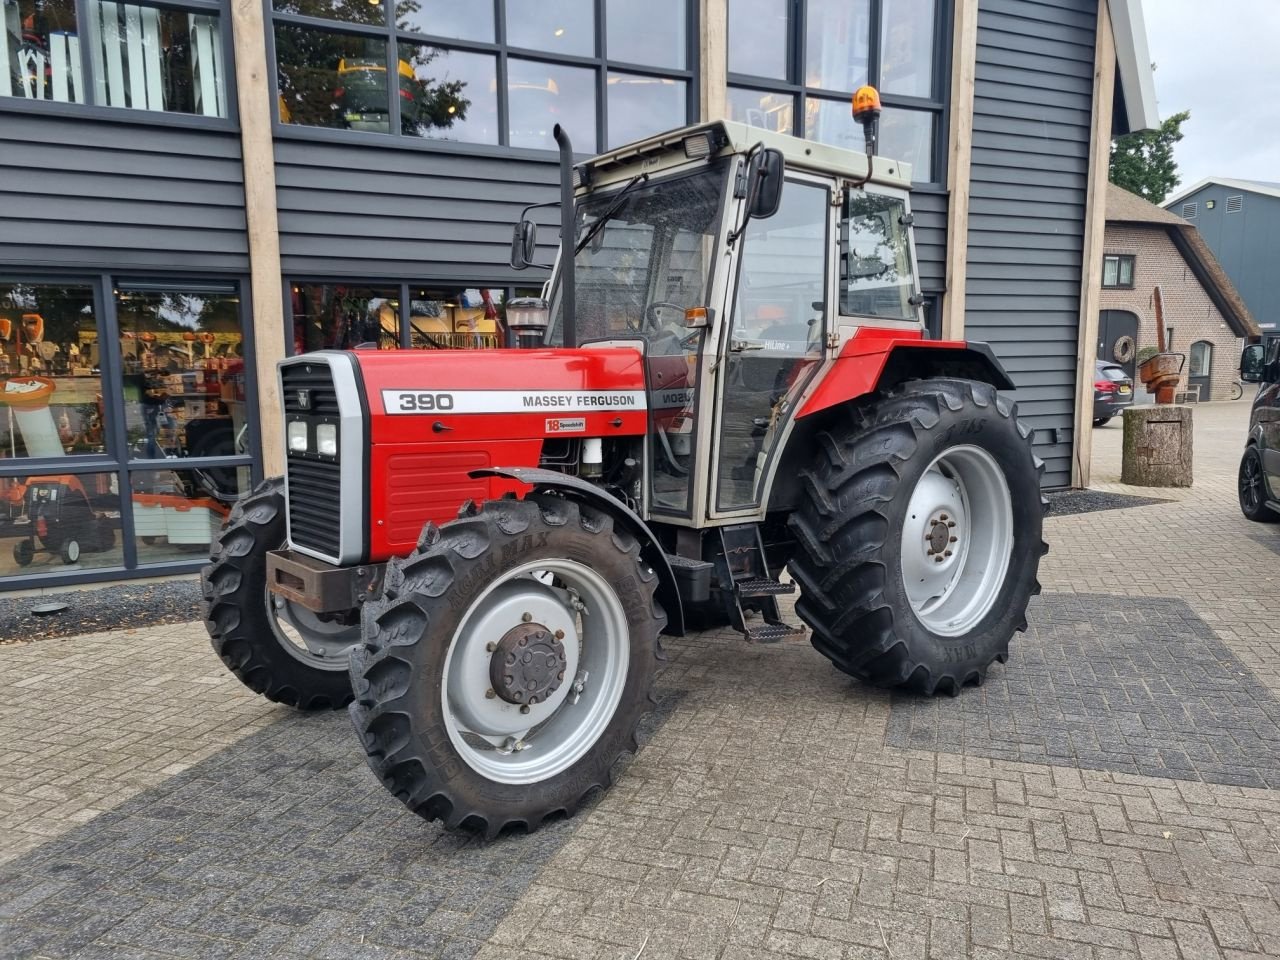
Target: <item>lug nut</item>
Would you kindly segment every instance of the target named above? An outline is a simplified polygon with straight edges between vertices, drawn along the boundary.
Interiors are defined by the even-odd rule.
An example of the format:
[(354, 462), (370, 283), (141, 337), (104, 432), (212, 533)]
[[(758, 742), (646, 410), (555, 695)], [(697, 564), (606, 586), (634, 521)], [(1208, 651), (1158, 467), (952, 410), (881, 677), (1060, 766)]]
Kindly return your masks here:
[(556, 640), (562, 640), (566, 633), (562, 630), (556, 630), (554, 635)]
[(954, 536), (950, 537), (949, 542), (954, 543), (958, 542), (958, 538)]
[(532, 619), (532, 614), (527, 612), (522, 614), (522, 622), (530, 622)]
[(943, 557), (941, 556), (935, 556), (935, 562), (938, 563), (942, 563), (943, 561)]
[(520, 714), (528, 714), (530, 711), (530, 706), (528, 704), (520, 706)]
[(947, 526), (950, 528), (954, 528), (956, 525), (955, 521), (947, 521)]
[(949, 517), (945, 514), (940, 514), (940, 520), (943, 521), (947, 521)]
[(948, 550), (947, 549), (944, 553), (944, 557), (949, 557), (952, 555), (952, 551)]
[(485, 695), (486, 699), (495, 699), (496, 695), (495, 691), (491, 688), (486, 690)]
[(486, 644), (486, 652), (493, 653), (497, 648), (497, 644), (490, 642)]

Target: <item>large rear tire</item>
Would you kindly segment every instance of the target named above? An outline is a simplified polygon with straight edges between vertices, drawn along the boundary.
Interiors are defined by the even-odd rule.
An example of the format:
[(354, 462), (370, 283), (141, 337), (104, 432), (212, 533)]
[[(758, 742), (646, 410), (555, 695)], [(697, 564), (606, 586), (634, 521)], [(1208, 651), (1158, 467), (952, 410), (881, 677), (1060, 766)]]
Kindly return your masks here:
[(270, 700), (304, 710), (338, 709), (353, 699), (347, 668), (349, 650), (359, 642), (359, 616), (324, 619), (271, 593), (267, 588), (266, 553), (284, 547), (287, 537), (283, 478), (270, 478), (235, 505), (213, 549), (212, 561), (202, 572), (206, 623), (214, 649), (226, 665), (246, 686)]
[(1032, 453), (1030, 431), (1016, 422), (1016, 408), (987, 384), (963, 380), (931, 379), (910, 382), (869, 404), (851, 407), (818, 438), (819, 455), (803, 475), (805, 495), (789, 521), (799, 545), (789, 567), (801, 590), (796, 612), (812, 629), (814, 646), (844, 672), (881, 687), (903, 686), (929, 696), (940, 691), (954, 695), (967, 682), (981, 683), (993, 661), (1005, 662), (1012, 633), (1026, 629), (1025, 613), (1030, 597), (1039, 591), (1037, 564), (1047, 549), (1041, 538), (1045, 504), (1038, 485), (1043, 465)]
[(663, 612), (654, 599), (657, 576), (639, 557), (639, 543), (599, 510), (551, 495), (534, 495), (524, 500), (504, 499), (465, 509), (458, 519), (439, 528), (429, 524), (415, 553), (389, 564), (384, 597), (365, 608), (364, 644), (351, 654), (351, 673), (356, 699), (349, 709), (374, 773), (403, 804), (424, 818), (492, 837), (511, 824), (535, 830), (549, 816), (574, 813), (593, 790), (610, 786), (615, 761), (636, 749), (637, 726), (650, 705)]

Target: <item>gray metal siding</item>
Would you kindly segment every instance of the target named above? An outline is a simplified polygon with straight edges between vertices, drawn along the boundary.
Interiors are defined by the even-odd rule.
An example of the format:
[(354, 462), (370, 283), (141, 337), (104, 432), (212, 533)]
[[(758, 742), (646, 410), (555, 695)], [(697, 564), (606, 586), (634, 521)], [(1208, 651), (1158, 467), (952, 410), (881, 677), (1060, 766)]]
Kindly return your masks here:
[(921, 193), (911, 194), (911, 207), (914, 218), (914, 234), (922, 290), (926, 293), (939, 293), (945, 290), (948, 198), (945, 193)]
[(980, 0), (979, 11), (966, 296), (966, 337), (990, 343), (1017, 385), (1016, 398), (1021, 416), (1035, 431), (1037, 454), (1046, 461), (1045, 486), (1069, 486), (1071, 475), (1081, 279), (1091, 126), (1097, 0)]
[[(284, 274), (290, 277), (325, 276), (524, 284), (541, 282), (541, 271), (516, 272), (508, 266), (512, 229), (525, 205), (557, 199), (558, 170), (554, 154), (547, 153), (547, 161), (469, 156), (419, 149), (396, 149), (383, 145), (277, 138), (275, 146), (280, 243)], [(549, 263), (559, 236), (555, 208), (538, 211), (539, 242)]]
[[(1263, 330), (1268, 333), (1280, 332), (1280, 273), (1276, 269), (1276, 251), (1280, 249), (1280, 198), (1250, 192), (1234, 187), (1211, 184), (1170, 206), (1170, 211), (1181, 217), (1184, 203), (1197, 202), (1197, 217), (1188, 221), (1196, 226)], [(1226, 198), (1238, 196), (1244, 198), (1240, 212), (1227, 213)], [(1216, 202), (1213, 209), (1205, 208), (1208, 200)]]
[(53, 266), (81, 270), (137, 271), (183, 269), (244, 273), (249, 271), (239, 133), (16, 112), (0, 112), (0, 269), (20, 271), (24, 266)]

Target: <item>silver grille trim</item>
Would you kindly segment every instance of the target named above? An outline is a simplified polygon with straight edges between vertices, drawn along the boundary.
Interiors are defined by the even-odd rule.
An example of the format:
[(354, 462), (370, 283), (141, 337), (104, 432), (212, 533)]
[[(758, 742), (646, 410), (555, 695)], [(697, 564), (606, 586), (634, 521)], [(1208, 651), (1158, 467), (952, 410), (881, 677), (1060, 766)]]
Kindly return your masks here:
[[(283, 360), (277, 365), (277, 382), (283, 409), (284, 401), (283, 370), (287, 367), (302, 365), (327, 366), (333, 381), (339, 412), (339, 473), (340, 493), (334, 498), (338, 504), (338, 515), (332, 519), (339, 531), (339, 546), (337, 555), (330, 555), (294, 541), (291, 518), (287, 518), (289, 548), (301, 554), (342, 566), (363, 562), (366, 547), (363, 526), (366, 499), (365, 482), (366, 443), (364, 433), (364, 413), (361, 402), (355, 360), (349, 353), (337, 351), (321, 351)], [(285, 453), (286, 504), (290, 503), (289, 488), (288, 449)]]

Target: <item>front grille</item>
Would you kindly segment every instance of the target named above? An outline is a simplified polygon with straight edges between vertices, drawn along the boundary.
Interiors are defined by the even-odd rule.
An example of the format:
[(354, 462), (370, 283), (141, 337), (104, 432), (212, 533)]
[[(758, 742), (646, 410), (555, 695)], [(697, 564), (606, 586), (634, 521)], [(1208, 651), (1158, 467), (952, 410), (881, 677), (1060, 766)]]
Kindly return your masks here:
[[(287, 457), (289, 527), (291, 543), (337, 561), (341, 554), (341, 467), (339, 462), (289, 453)], [(339, 417), (339, 409), (336, 391), (329, 366), (321, 362), (286, 364), (281, 370), (282, 399), (287, 420), (290, 415)], [(302, 390), (307, 391), (304, 402), (298, 392)]]
[[(333, 378), (328, 364), (321, 362), (288, 364), (282, 368), (283, 405), (286, 414), (301, 414), (338, 417), (340, 412)], [(306, 405), (304, 406), (300, 391), (306, 391)]]

